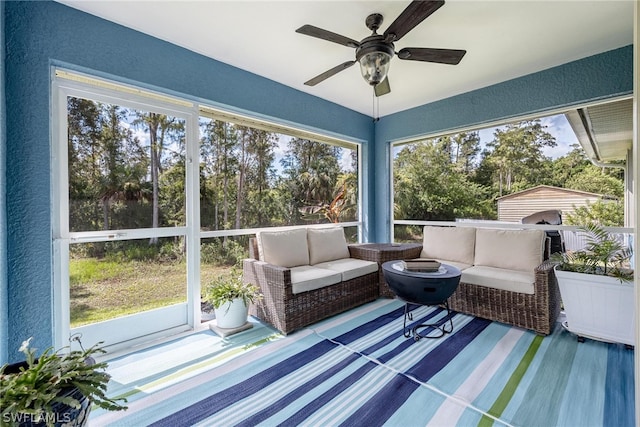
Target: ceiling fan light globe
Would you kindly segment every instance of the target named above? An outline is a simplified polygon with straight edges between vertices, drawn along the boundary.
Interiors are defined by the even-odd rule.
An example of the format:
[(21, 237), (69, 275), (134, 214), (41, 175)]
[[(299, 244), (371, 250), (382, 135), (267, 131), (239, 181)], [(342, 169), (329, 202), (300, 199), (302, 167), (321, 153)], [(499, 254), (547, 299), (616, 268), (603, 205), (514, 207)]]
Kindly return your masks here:
[(385, 79), (388, 73), (392, 56), (385, 52), (371, 52), (366, 54), (359, 58), (358, 62), (359, 62), (362, 76), (367, 83), (373, 86), (377, 85)]

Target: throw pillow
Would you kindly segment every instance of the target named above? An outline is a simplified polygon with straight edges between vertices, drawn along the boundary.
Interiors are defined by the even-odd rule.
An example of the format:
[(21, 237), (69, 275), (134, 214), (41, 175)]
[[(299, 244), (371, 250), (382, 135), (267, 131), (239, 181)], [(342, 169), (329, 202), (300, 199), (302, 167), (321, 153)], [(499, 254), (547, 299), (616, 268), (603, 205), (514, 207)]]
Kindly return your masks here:
[(303, 228), (299, 229), (280, 231), (263, 231), (256, 233), (260, 260), (264, 261), (270, 264), (288, 268), (309, 264), (309, 254), (307, 242), (307, 230)]
[(307, 229), (307, 236), (309, 251), (309, 261), (311, 265), (343, 258), (349, 258), (350, 255), (342, 227), (332, 227), (330, 228), (311, 228)]
[(484, 229), (478, 228), (476, 236), (476, 244), (475, 265), (517, 270), (531, 273), (543, 261), (545, 238), (545, 232), (541, 230), (514, 230)]
[(425, 226), (423, 232), (423, 249), (421, 253), (421, 258), (431, 258), (439, 260), (459, 262), (473, 266), (476, 232), (475, 228), (471, 227), (449, 227)]

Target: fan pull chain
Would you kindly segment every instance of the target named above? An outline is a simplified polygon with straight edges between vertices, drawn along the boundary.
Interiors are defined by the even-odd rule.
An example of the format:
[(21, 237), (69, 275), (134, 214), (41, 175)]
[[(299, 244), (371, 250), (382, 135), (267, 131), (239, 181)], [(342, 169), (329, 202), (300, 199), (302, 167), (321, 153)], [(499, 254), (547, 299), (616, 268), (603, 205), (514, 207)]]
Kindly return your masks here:
[(372, 111), (373, 121), (374, 123), (378, 121), (379, 121), (379, 98), (375, 96), (375, 87), (372, 87), (372, 107), (373, 113)]

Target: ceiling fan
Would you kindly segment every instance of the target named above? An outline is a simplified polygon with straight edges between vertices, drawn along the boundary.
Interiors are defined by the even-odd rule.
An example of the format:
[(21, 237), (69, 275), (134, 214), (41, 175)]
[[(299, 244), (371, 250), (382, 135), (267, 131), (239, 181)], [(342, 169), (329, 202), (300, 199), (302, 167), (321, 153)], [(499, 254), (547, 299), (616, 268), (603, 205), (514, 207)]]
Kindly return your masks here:
[(326, 71), (304, 83), (309, 86), (313, 86), (359, 62), (362, 75), (366, 82), (374, 87), (375, 96), (381, 96), (390, 92), (389, 80), (387, 76), (391, 59), (395, 53), (400, 59), (456, 65), (466, 53), (466, 50), (448, 49), (422, 48), (407, 47), (395, 52), (394, 42), (398, 41), (416, 26), (446, 3), (442, 0), (436, 1), (421, 1), (417, 0), (410, 3), (408, 7), (399, 15), (383, 34), (376, 34), (383, 21), (383, 15), (376, 13), (369, 15), (365, 20), (366, 25), (373, 33), (369, 36), (359, 41), (310, 25), (304, 25), (295, 31), (302, 34), (340, 44), (348, 47), (355, 48), (356, 60), (348, 61)]

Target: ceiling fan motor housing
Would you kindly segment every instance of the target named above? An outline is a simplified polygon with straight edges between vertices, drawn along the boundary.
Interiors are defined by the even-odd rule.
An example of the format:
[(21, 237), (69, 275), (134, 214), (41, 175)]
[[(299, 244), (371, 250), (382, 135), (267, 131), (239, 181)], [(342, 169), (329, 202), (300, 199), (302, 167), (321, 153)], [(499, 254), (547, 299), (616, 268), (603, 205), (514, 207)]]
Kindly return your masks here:
[(386, 42), (383, 35), (374, 34), (362, 40), (359, 46), (356, 50), (356, 60), (360, 63), (362, 76), (370, 85), (374, 86), (382, 82), (386, 76), (389, 68), (390, 60), (395, 55), (394, 44), (390, 42)]
[[(445, 4), (445, 0), (413, 0), (388, 27), (382, 35), (376, 34), (383, 21), (383, 16), (378, 13), (369, 14), (365, 21), (366, 26), (372, 31), (371, 35), (360, 41), (307, 24), (297, 29), (296, 32), (356, 49), (356, 61), (347, 61), (326, 71), (304, 83), (309, 86), (313, 86), (352, 66), (358, 61), (362, 76), (369, 85), (374, 86), (374, 92), (376, 96), (384, 95), (390, 92), (389, 81), (387, 77), (391, 60), (396, 53), (394, 43), (399, 41), (409, 32)], [(466, 50), (454, 49), (444, 49), (405, 47), (397, 53), (399, 59), (426, 62), (457, 65), (465, 54)]]

